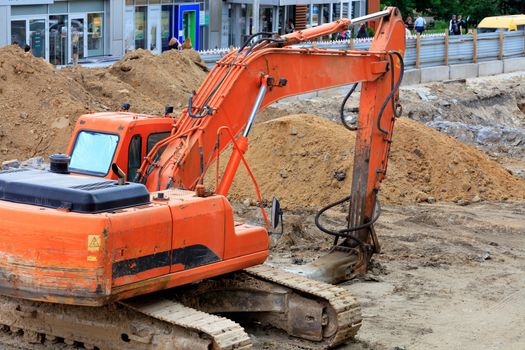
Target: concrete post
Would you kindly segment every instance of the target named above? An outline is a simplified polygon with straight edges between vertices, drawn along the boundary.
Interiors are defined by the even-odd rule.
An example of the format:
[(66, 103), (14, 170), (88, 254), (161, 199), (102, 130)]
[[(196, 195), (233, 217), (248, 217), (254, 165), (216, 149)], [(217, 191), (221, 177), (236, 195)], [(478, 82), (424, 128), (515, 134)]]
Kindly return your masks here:
[(260, 32), (260, 0), (253, 0), (253, 20), (252, 29), (253, 33), (257, 33)]
[(209, 14), (209, 48), (212, 49), (219, 47), (221, 43), (221, 38), (222, 16), (222, 1), (210, 1)]
[(272, 31), (274, 32), (278, 32), (279, 30), (279, 6), (273, 6), (272, 11)]
[(251, 28), (249, 19), (251, 15), (251, 11), (250, 13), (251, 8), (250, 5), (246, 5), (246, 13), (245, 30), (246, 34), (248, 37), (251, 33)]
[(119, 57), (124, 55), (125, 51), (124, 29), (125, 27), (125, 0), (111, 0), (109, 6), (109, 17), (107, 21), (109, 24), (110, 39), (109, 44), (109, 53), (114, 56)]
[(340, 19), (343, 18), (343, 0), (341, 0), (340, 3), (340, 12), (339, 17)]
[(241, 45), (241, 30), (240, 26), (241, 14), (241, 4), (232, 4), (233, 8), (233, 28), (231, 28), (233, 37), (233, 45), (237, 47)]
[(313, 13), (314, 1), (312, 0), (310, 0), (309, 11), (310, 9), (310, 15), (309, 17), (310, 21), (309, 26), (310, 24), (310, 28), (314, 26), (313, 21)]
[(11, 13), (10, 8), (10, 6), (0, 6), (0, 47), (2, 47), (7, 45), (11, 43), (10, 20)]
[[(222, 4), (221, 17), (220, 42), (220, 47), (224, 48), (229, 47), (230, 43), (230, 34), (232, 30), (231, 26), (230, 28), (230, 24), (229, 11), (228, 4), (224, 3)], [(234, 26), (237, 26), (237, 23), (234, 23)]]
[(333, 22), (333, 10), (334, 4), (330, 3), (332, 4), (329, 4), (329, 22)]
[(353, 5), (353, 1), (351, 0), (349, 1), (348, 2), (348, 18), (351, 19), (352, 17)]

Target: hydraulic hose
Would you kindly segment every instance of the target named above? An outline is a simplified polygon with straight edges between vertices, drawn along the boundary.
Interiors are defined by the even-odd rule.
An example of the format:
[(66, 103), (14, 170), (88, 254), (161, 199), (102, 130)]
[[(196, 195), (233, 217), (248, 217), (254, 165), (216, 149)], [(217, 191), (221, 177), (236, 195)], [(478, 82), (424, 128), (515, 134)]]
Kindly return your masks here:
[[(395, 50), (391, 50), (388, 54), (389, 54), (390, 63), (391, 67), (391, 79), (392, 89), (391, 91), (385, 100), (379, 112), (377, 122), (377, 127), (379, 131), (386, 135), (388, 135), (389, 132), (381, 127), (381, 121), (385, 108), (391, 100), (394, 115), (397, 117), (399, 116), (395, 105), (394, 97), (398, 90), (401, 84), (404, 74), (404, 62), (403, 57), (400, 52)], [(395, 74), (393, 54), (399, 58), (400, 64), (400, 75), (398, 81), (394, 86)]]
[(360, 245), (364, 245), (364, 243), (356, 237), (351, 234), (353, 232), (368, 228), (372, 226), (376, 222), (380, 216), (381, 210), (379, 200), (376, 200), (376, 203), (372, 217), (369, 221), (363, 224), (351, 227), (338, 230), (332, 230), (325, 227), (320, 221), (323, 214), (328, 210), (346, 202), (351, 201), (352, 196), (350, 195), (328, 205), (324, 207), (319, 210), (315, 217), (315, 223), (318, 228), (323, 232), (333, 236), (345, 238), (349, 238), (353, 240)]
[(350, 126), (347, 122), (345, 118), (344, 111), (346, 104), (348, 100), (356, 89), (359, 83), (355, 83), (351, 88), (343, 100), (343, 101), (340, 108), (340, 118), (342, 123), (345, 128), (351, 131), (355, 131), (355, 127)]

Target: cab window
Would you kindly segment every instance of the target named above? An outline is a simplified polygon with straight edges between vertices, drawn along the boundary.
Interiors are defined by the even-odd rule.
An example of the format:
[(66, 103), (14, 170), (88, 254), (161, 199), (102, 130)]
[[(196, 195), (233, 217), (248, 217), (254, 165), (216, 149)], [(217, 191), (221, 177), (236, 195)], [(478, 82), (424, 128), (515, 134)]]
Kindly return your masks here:
[(129, 145), (128, 156), (128, 166), (127, 181), (133, 181), (137, 172), (141, 165), (142, 159), (142, 139), (140, 135), (134, 135), (131, 140)]
[(101, 176), (105, 176), (109, 171), (119, 140), (119, 136), (114, 134), (110, 134), (83, 130), (78, 133), (71, 155), (70, 168), (72, 172)]
[(149, 154), (151, 150), (158, 142), (163, 140), (169, 136), (170, 136), (171, 132), (160, 132), (156, 133), (153, 133), (148, 136), (147, 145), (147, 154)]

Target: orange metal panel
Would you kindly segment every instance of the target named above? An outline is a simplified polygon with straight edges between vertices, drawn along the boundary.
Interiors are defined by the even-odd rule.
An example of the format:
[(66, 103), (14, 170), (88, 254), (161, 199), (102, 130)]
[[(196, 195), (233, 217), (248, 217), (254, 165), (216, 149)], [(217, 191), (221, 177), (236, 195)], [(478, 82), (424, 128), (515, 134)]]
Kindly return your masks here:
[(107, 278), (108, 264), (105, 254), (108, 229), (108, 220), (104, 214), (85, 215), (32, 206), (0, 201), (0, 222), (2, 222), (0, 245), (0, 289), (23, 295), (27, 293), (37, 293), (46, 294), (48, 299), (61, 294), (76, 297), (92, 298), (110, 291)]
[[(110, 258), (113, 264), (123, 262), (121, 270), (118, 274), (113, 270), (113, 286), (123, 285), (145, 279), (159, 276), (170, 272), (169, 264), (162, 266), (154, 260), (170, 257), (172, 234), (173, 230), (171, 213), (168, 205), (153, 204), (153, 205), (127, 209), (114, 213), (108, 214), (111, 245)], [(151, 256), (151, 262), (145, 261), (137, 261), (137, 257)], [(147, 269), (137, 264), (149, 264)]]

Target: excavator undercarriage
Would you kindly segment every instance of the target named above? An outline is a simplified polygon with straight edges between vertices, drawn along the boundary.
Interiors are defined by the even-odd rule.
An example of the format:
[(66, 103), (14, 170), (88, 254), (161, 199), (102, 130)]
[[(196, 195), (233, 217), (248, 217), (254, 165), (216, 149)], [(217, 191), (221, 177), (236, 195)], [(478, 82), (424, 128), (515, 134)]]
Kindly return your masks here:
[(264, 265), (260, 265), (184, 287), (129, 299), (98, 308), (37, 302), (5, 297), (0, 297), (1, 308), (0, 323), (14, 333), (20, 333), (26, 343), (62, 342), (88, 349), (205, 349), (250, 349), (252, 344), (248, 335), (238, 323), (216, 314), (225, 314), (242, 320), (281, 329), (290, 335), (314, 342), (318, 348), (328, 348), (345, 342), (354, 337), (361, 326), (361, 311), (358, 303), (349, 291), (339, 287), (319, 282)]

